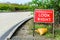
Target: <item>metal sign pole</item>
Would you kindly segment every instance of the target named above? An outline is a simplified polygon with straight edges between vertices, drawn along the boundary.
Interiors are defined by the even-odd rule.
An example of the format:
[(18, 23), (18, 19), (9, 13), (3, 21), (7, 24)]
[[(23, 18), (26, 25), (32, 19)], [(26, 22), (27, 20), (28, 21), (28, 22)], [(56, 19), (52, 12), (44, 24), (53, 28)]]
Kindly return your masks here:
[(33, 36), (35, 36), (35, 24), (34, 22), (33, 31)]
[(53, 26), (53, 39), (55, 37), (54, 26), (54, 22), (52, 26)]

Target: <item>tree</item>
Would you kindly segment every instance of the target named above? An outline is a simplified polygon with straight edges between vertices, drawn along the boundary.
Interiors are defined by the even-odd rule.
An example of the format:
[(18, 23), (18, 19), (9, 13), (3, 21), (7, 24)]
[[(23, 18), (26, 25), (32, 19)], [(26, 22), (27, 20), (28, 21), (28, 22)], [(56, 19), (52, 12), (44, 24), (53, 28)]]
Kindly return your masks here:
[[(36, 8), (39, 9), (54, 9), (55, 13), (55, 23), (56, 23), (60, 22), (60, 0), (32, 0), (31, 4), (29, 4), (33, 6), (36, 7), (33, 9), (37, 9)], [(34, 4), (35, 5), (33, 5), (33, 4)], [(32, 8), (33, 8), (33, 7), (32, 6)]]

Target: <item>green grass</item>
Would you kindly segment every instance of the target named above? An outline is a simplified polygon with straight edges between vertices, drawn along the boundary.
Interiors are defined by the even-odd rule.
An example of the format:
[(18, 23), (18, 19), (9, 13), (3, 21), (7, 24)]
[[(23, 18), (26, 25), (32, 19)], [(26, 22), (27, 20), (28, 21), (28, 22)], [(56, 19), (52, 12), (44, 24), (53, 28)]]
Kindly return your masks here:
[[(55, 36), (54, 40), (60, 40), (60, 29), (55, 29)], [(53, 34), (49, 32), (44, 35), (46, 38), (53, 38)]]
[(55, 40), (60, 40), (60, 29), (56, 29), (55, 32)]
[[(35, 24), (35, 29), (42, 28), (47, 28), (48, 30), (49, 31), (45, 34), (43, 36), (49, 39), (52, 39), (53, 37), (53, 33), (51, 33), (52, 31), (52, 26), (51, 25), (39, 24)], [(60, 40), (60, 29), (55, 29), (55, 36), (54, 40)], [(32, 24), (30, 28), (31, 29), (33, 29), (32, 25), (33, 27), (33, 24)], [(28, 34), (32, 34), (34, 32), (32, 31)], [(38, 35), (40, 34), (36, 33), (34, 34)], [(51, 32), (50, 33), (50, 31), (51, 31)]]
[(52, 28), (52, 26), (50, 25), (45, 25), (41, 24), (43, 25), (35, 25), (35, 27), (36, 29), (41, 28), (47, 28), (49, 30), (53, 29)]
[(44, 25), (35, 25), (36, 30), (37, 29), (40, 28), (44, 28)]
[(47, 38), (52, 38), (53, 36), (53, 34), (49, 32), (47, 32), (44, 36)]
[[(41, 28), (47, 28), (48, 30), (48, 32), (44, 35), (42, 36), (45, 36), (47, 38), (53, 38), (53, 33), (49, 32), (52, 31), (52, 26), (50, 25), (35, 25), (35, 27), (36, 29)], [(54, 40), (60, 40), (60, 29), (55, 29), (55, 36)]]
[(51, 25), (47, 25), (41, 24), (43, 25), (35, 25), (35, 27), (36, 29), (41, 28), (47, 28), (48, 30), (49, 31), (43, 36), (50, 37), (52, 36), (52, 33), (48, 32), (53, 28), (52, 27)]

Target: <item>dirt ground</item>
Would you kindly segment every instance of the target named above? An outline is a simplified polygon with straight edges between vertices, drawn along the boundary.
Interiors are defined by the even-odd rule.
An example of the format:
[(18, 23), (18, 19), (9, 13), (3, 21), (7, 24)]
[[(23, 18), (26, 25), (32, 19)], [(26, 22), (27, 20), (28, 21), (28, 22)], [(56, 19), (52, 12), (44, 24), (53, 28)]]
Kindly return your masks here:
[(33, 30), (29, 28), (33, 27), (33, 19), (30, 20), (24, 24), (23, 23), (22, 27), (18, 28), (18, 30), (16, 31), (11, 39), (14, 40), (53, 40), (53, 38), (47, 38), (44, 36), (40, 36), (40, 35), (35, 33), (34, 37), (33, 34)]

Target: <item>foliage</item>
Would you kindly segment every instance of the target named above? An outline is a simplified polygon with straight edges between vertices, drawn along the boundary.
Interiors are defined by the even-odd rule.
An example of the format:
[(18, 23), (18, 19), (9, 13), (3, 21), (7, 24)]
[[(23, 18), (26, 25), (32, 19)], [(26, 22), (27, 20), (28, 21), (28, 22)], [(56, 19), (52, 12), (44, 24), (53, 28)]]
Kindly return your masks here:
[(35, 8), (32, 10), (39, 9), (54, 9), (55, 17), (55, 24), (58, 24), (60, 21), (60, 0), (31, 0), (33, 1), (29, 4), (33, 7)]
[[(43, 27), (48, 28), (48, 32), (44, 35), (46, 38), (51, 38), (52, 39), (53, 38), (53, 34), (51, 28), (52, 30), (52, 26), (50, 25), (37, 25), (36, 23), (35, 27), (36, 29), (39, 28), (45, 28)], [(60, 40), (60, 29), (57, 29), (56, 27), (55, 32), (55, 39), (53, 40)], [(51, 32), (50, 33), (50, 31), (51, 31)]]
[(28, 11), (30, 9), (29, 6), (16, 4), (5, 4), (7, 3), (3, 4), (5, 3), (0, 3), (0, 9), (2, 13), (3, 10), (8, 11)]
[[(55, 29), (55, 39), (53, 40), (60, 40), (60, 29)], [(48, 38), (53, 38), (53, 34), (49, 32), (47, 34), (46, 32), (46, 35), (43, 35)]]

